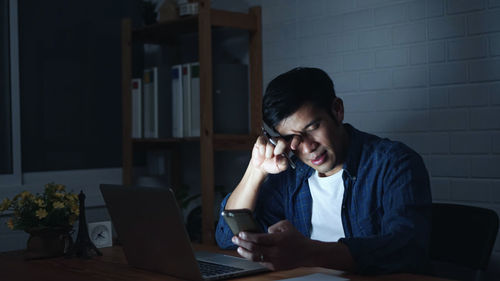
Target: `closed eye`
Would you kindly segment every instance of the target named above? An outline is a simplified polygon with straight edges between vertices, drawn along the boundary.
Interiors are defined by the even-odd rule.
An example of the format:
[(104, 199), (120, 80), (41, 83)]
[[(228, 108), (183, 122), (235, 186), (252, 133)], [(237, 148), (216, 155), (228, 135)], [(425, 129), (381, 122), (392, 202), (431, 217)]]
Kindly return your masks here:
[(317, 121), (313, 123), (309, 126), (308, 125), (307, 131), (312, 131), (318, 129), (320, 125), (320, 121)]
[[(299, 136), (308, 134), (308, 132), (311, 132), (319, 128), (320, 126), (321, 120), (318, 119), (308, 124), (305, 128), (303, 132), (298, 135)], [(287, 143), (291, 142), (294, 136), (296, 136), (296, 134), (291, 134), (289, 135), (281, 136)]]

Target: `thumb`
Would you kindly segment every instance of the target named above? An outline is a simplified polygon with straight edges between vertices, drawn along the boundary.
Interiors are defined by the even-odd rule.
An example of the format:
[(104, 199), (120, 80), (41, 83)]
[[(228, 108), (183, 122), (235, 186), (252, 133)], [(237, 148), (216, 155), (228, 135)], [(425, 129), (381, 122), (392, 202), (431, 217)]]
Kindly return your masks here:
[(269, 233), (274, 233), (283, 232), (289, 229), (290, 222), (286, 220), (283, 220), (269, 227), (268, 230)]

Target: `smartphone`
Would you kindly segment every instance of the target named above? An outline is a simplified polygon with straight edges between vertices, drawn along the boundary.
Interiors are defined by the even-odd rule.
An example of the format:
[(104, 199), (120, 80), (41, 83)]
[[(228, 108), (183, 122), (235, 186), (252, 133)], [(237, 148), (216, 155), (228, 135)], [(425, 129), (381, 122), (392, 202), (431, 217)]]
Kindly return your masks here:
[(234, 209), (232, 210), (225, 210), (221, 213), (224, 219), (230, 228), (234, 235), (238, 235), (238, 233), (243, 231), (259, 233), (263, 232), (259, 224), (255, 220), (252, 213), (249, 209)]

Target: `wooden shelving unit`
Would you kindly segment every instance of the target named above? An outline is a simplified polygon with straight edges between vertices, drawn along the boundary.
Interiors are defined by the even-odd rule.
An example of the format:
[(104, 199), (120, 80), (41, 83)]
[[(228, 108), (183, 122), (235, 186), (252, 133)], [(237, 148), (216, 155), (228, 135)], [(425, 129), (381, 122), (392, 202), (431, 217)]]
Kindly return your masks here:
[[(214, 238), (214, 184), (214, 150), (250, 150), (256, 138), (259, 134), (262, 120), (261, 111), (262, 87), (262, 44), (261, 11), (260, 7), (251, 7), (248, 13), (231, 12), (211, 9), (209, 0), (199, 0), (199, 15), (160, 23), (133, 30), (130, 19), (124, 19), (122, 23), (122, 95), (123, 117), (123, 184), (133, 184), (133, 178), (132, 169), (134, 150), (141, 149), (151, 149), (174, 148), (173, 151), (178, 151), (177, 146), (185, 142), (199, 142), (200, 148), (202, 211), (202, 240), (204, 244), (214, 244)], [(198, 32), (198, 43), (200, 70), (200, 112), (201, 130), (199, 138), (136, 139), (131, 139), (131, 87), (130, 83), (132, 76), (132, 42), (167, 44), (174, 42), (177, 36), (193, 32)], [(228, 135), (214, 134), (213, 127), (212, 56), (212, 28), (225, 27), (247, 30), (249, 34), (249, 77), (250, 109), (250, 133), (246, 135)], [(179, 152), (175, 152), (173, 158), (180, 157)], [(172, 171), (173, 173), (182, 171)]]

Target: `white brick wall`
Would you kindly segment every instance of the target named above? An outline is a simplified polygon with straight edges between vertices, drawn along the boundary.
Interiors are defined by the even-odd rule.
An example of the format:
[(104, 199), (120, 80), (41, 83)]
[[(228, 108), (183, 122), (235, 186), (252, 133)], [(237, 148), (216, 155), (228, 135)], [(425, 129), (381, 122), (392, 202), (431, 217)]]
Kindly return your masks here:
[(487, 60), (474, 61), (469, 63), (469, 68), (470, 82), (496, 81), (500, 80), (500, 73), (498, 70), (500, 66), (500, 60), (485, 59)]
[(476, 10), (480, 10), (484, 8), (484, 1), (480, 1), (474, 0), (476, 1), (464, 0), (448, 0), (447, 3), (447, 10), (449, 14), (453, 14), (467, 12)]
[(449, 92), (449, 107), (464, 107), (483, 106), (487, 106), (489, 102), (489, 85), (483, 84), (473, 84), (471, 85), (466, 85), (450, 87), (448, 90)]
[(428, 22), (428, 29), (429, 39), (433, 40), (436, 39), (449, 38), (463, 36), (465, 33), (465, 16), (454, 16), (452, 17), (445, 17), (432, 20)]
[(418, 23), (413, 23), (402, 25), (397, 25), (393, 27), (393, 40), (392, 40), (394, 44), (405, 44), (410, 43), (421, 42), (426, 40), (426, 30), (424, 22), (416, 22)]
[(500, 16), (500, 11), (496, 10), (492, 10), (491, 12), (475, 13), (471, 13), (468, 17), (467, 22), (468, 20), (468, 27), (467, 25), (468, 34), (476, 34), (492, 32), (496, 32), (500, 31), (500, 22), (497, 20)]
[(442, 64), (428, 65), (430, 72), (430, 85), (440, 85), (449, 84), (466, 83), (467, 65), (466, 63), (444, 63)]
[(453, 40), (448, 43), (448, 60), (460, 60), (485, 57), (487, 52), (487, 38), (480, 36), (476, 37), (461, 39)]
[(436, 43), (428, 43), (429, 61), (431, 63), (439, 62), (443, 62), (445, 59), (445, 43), (443, 42), (438, 42)]
[(403, 66), (408, 64), (408, 48), (396, 48), (394, 49), (388, 49), (380, 50), (376, 51), (376, 67), (386, 67)]
[[(346, 121), (363, 130), (403, 141), (422, 155), (430, 173), (434, 200), (455, 202), (489, 207), (500, 212), (500, 0), (309, 0), (269, 1), (259, 1), (263, 8), (263, 31), (271, 39), (263, 41), (264, 59), (264, 82), (268, 82), (277, 74), (295, 66), (316, 66), (325, 69), (333, 79), (338, 95), (344, 99)], [(495, 249), (500, 256), (500, 242)]]

